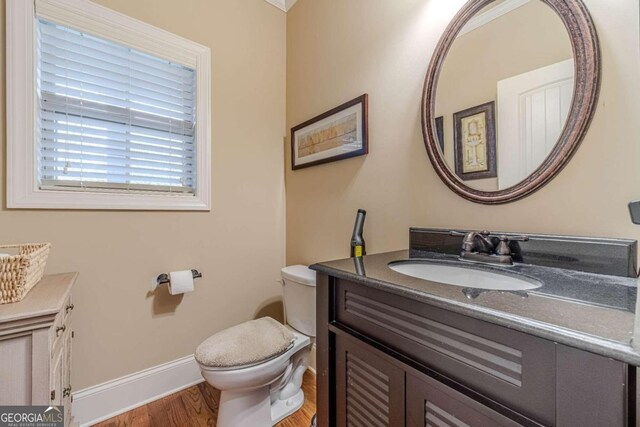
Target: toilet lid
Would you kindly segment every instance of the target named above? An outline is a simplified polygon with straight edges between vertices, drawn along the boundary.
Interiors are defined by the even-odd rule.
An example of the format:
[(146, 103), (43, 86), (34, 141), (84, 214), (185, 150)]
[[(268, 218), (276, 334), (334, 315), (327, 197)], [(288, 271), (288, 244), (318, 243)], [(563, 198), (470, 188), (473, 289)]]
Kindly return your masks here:
[(198, 346), (195, 353), (196, 360), (202, 365), (213, 368), (225, 368), (244, 367), (258, 364), (281, 354), (291, 347), (295, 337), (291, 331), (280, 323), (268, 316), (260, 319), (250, 321), (237, 325), (214, 334)]
[(283, 278), (298, 283), (306, 285), (316, 287), (316, 272), (310, 269), (304, 265), (293, 265), (281, 269), (281, 274)]

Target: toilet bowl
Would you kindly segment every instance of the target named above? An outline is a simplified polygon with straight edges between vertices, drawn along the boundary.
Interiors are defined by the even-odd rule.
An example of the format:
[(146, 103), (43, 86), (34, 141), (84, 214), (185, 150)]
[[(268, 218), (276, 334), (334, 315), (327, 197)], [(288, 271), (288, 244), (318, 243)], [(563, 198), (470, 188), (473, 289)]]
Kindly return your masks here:
[[(304, 373), (308, 367), (311, 344), (311, 337), (315, 335), (315, 273), (304, 266), (293, 266), (282, 269), (284, 302), (287, 325), (278, 325), (286, 337), (291, 337), (289, 345), (283, 350), (248, 365), (238, 357), (239, 366), (228, 363), (224, 366), (217, 366), (208, 360), (201, 348), (207, 341), (198, 348), (196, 355), (204, 379), (212, 386), (221, 391), (217, 423), (218, 427), (250, 426), (255, 427), (272, 426), (301, 408), (304, 402), (304, 394), (301, 388)], [(245, 336), (238, 335), (234, 343), (234, 333), (231, 328), (224, 338), (227, 342), (231, 341), (236, 353), (246, 347), (246, 351), (252, 351), (254, 343)], [(282, 340), (283, 333), (274, 337), (274, 346), (277, 340)], [(224, 349), (217, 348), (216, 355), (224, 353)], [(269, 348), (264, 348), (265, 354), (269, 353)]]

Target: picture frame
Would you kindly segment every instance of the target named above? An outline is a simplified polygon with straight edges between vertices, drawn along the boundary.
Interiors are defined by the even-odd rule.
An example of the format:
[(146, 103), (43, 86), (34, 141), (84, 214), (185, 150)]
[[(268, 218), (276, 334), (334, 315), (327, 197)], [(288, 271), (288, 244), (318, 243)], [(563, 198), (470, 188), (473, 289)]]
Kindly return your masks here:
[(439, 141), (437, 141), (442, 153), (444, 154), (444, 147), (445, 143), (444, 134), (444, 116), (440, 116), (435, 118), (435, 127), (438, 140)]
[(309, 120), (291, 129), (291, 164), (292, 170), (296, 170), (309, 167), (368, 154), (368, 93), (358, 97)]
[(454, 114), (454, 150), (456, 175), (461, 179), (466, 181), (471, 180), (493, 178), (497, 177), (496, 138), (495, 115), (495, 100), (458, 112)]

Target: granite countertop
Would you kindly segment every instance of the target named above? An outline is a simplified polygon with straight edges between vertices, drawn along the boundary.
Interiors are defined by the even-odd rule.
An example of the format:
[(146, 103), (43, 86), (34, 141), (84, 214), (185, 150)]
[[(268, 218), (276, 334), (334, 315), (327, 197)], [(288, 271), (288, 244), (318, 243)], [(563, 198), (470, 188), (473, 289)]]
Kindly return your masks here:
[[(320, 263), (310, 266), (313, 270), (373, 288), (382, 290), (475, 318), (635, 365), (640, 367), (640, 351), (634, 348), (635, 315), (637, 295), (637, 280), (633, 278), (587, 273), (564, 269), (523, 264), (517, 264), (512, 267), (489, 266), (464, 263), (467, 267), (490, 271), (524, 275), (542, 282), (543, 286), (534, 290), (513, 292), (488, 291), (476, 292), (477, 297), (471, 299), (463, 292), (463, 288), (415, 278), (394, 271), (387, 266), (390, 262), (409, 259), (409, 251), (398, 251), (362, 257), (360, 266), (353, 258)], [(462, 264), (455, 256), (432, 252), (412, 252), (415, 261)]]

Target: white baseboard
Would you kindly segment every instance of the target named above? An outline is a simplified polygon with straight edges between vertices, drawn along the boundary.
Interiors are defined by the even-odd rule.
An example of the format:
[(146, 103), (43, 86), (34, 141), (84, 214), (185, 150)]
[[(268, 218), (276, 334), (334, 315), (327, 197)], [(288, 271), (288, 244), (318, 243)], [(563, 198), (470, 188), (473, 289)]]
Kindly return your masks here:
[[(73, 410), (74, 421), (82, 427), (89, 426), (144, 405), (204, 381), (201, 375), (200, 369), (193, 355), (179, 359), (81, 390), (73, 393)], [(315, 363), (307, 368), (316, 375)], [(313, 356), (312, 362), (315, 362), (315, 344), (312, 346)]]
[(88, 426), (110, 418), (199, 383), (203, 381), (199, 367), (193, 356), (192, 355), (154, 367), (73, 393), (73, 413), (75, 420), (81, 427)]

